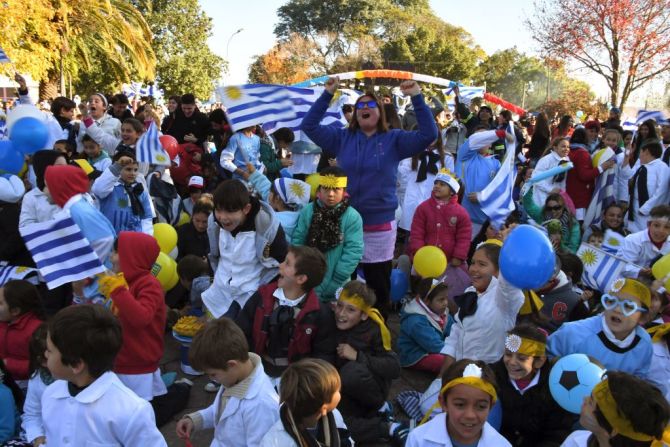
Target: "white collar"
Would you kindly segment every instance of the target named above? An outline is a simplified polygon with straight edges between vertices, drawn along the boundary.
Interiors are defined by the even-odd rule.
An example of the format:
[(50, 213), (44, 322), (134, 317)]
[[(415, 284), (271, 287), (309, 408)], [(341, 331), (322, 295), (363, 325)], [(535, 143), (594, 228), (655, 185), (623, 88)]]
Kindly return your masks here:
[(602, 323), (603, 331), (608, 340), (616, 346), (620, 348), (626, 348), (630, 346), (633, 342), (636, 335), (636, 331), (634, 329), (624, 340), (618, 340), (608, 326), (604, 314), (602, 316)]
[(541, 371), (539, 369), (533, 378), (528, 385), (523, 390), (519, 388), (515, 381), (513, 379), (509, 378), (509, 380), (514, 388), (522, 395), (527, 391), (538, 384), (539, 382), (540, 375)]
[(79, 392), (76, 396), (71, 396), (67, 386), (68, 382), (64, 380), (57, 380), (58, 386), (54, 388), (53, 397), (57, 399), (67, 398), (71, 398), (85, 404), (94, 402), (103, 396), (108, 389), (115, 383), (120, 383), (120, 381), (116, 375), (111, 371), (107, 371), (90, 384), (84, 389)]
[(554, 159), (558, 161), (569, 161), (569, 158), (567, 157), (561, 157), (553, 150), (551, 150), (551, 153)]
[(305, 298), (307, 294), (304, 294), (298, 298), (293, 300), (286, 298), (284, 292), (282, 288), (278, 288), (273, 292), (273, 296), (277, 299), (279, 305), (282, 306), (295, 307), (299, 305)]

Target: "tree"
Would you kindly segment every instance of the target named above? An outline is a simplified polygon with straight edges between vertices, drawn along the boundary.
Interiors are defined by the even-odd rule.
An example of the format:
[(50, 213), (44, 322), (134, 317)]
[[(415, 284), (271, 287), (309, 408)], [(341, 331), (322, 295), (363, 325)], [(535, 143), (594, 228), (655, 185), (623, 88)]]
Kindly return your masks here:
[(207, 43), (207, 39), (212, 35), (212, 21), (201, 9), (196, 0), (150, 0), (144, 12), (153, 35), (152, 46), (157, 58), (156, 66), (157, 80), (167, 95), (191, 92), (201, 99), (209, 99), (216, 82), (226, 68), (226, 61), (212, 52)]
[(538, 0), (535, 4), (535, 18), (525, 21), (536, 41), (547, 55), (579, 63), (605, 80), (610, 90), (611, 103), (623, 108), (631, 93), (656, 76), (670, 69), (670, 39), (666, 39), (670, 32), (670, 0)]
[(249, 78), (250, 82), (259, 83), (280, 84), (289, 85), (309, 78), (314, 74), (313, 67), (315, 52), (314, 45), (302, 37), (296, 34), (292, 34), (288, 40), (279, 43), (265, 54), (256, 56), (254, 61), (249, 68)]

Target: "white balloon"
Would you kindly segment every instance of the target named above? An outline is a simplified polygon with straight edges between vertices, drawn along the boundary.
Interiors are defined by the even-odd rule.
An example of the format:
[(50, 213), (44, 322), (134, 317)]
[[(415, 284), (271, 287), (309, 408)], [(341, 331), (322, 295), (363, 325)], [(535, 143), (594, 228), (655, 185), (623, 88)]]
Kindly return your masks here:
[(7, 129), (11, 131), (13, 124), (20, 119), (26, 117), (33, 117), (43, 121), (46, 123), (46, 115), (35, 106), (27, 104), (19, 104), (7, 113), (7, 121), (6, 125)]

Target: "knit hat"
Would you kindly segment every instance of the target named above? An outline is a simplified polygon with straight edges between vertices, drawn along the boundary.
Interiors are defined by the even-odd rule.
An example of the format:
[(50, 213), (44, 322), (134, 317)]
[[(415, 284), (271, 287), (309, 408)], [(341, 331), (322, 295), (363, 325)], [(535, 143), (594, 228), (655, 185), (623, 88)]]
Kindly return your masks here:
[(204, 181), (202, 177), (200, 176), (191, 176), (188, 182), (188, 187), (192, 187), (202, 189), (204, 186)]
[(306, 182), (294, 179), (281, 177), (273, 181), (273, 186), (277, 194), (284, 203), (288, 205), (295, 205), (300, 208), (309, 203), (311, 187)]
[(434, 181), (440, 181), (446, 183), (452, 190), (456, 195), (460, 189), (460, 185), (455, 175), (448, 170), (443, 168), (438, 171)]

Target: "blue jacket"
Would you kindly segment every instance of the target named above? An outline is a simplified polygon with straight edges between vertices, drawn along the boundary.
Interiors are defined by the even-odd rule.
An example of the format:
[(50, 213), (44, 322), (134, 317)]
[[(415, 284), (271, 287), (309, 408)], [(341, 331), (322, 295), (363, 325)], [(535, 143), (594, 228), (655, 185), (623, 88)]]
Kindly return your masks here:
[(414, 365), (429, 354), (439, 353), (444, 345), (444, 340), (449, 334), (453, 319), (450, 315), (443, 331), (439, 331), (435, 325), (431, 324), (425, 312), (415, 299), (406, 304), (400, 315), (400, 333), (398, 339), (398, 348), (401, 366), (406, 367)]
[(361, 214), (364, 225), (376, 225), (393, 221), (398, 204), (396, 188), (398, 165), (401, 160), (412, 156), (422, 151), (437, 139), (438, 133), (431, 111), (425, 103), (422, 94), (411, 97), (420, 130), (410, 132), (394, 129), (368, 137), (362, 132), (330, 126), (319, 125), (333, 97), (329, 92), (325, 91), (313, 105), (302, 121), (301, 128), (328, 156), (337, 158), (338, 164), (348, 175), (347, 191), (351, 197), (350, 204)]

